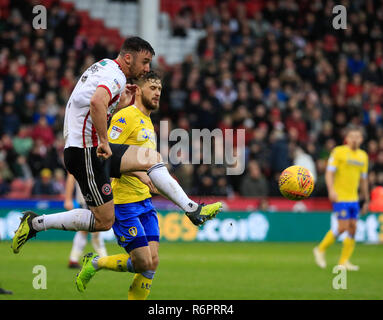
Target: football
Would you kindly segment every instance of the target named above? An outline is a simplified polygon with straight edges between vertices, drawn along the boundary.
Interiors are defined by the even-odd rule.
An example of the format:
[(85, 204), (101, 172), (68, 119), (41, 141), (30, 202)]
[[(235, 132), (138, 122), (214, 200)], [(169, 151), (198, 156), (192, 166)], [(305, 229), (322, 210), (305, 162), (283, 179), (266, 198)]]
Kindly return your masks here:
[(287, 168), (282, 172), (279, 178), (279, 189), (281, 193), (285, 198), (296, 201), (301, 200), (308, 198), (311, 194), (314, 188), (314, 179), (312, 173), (307, 169), (301, 166), (294, 165)]

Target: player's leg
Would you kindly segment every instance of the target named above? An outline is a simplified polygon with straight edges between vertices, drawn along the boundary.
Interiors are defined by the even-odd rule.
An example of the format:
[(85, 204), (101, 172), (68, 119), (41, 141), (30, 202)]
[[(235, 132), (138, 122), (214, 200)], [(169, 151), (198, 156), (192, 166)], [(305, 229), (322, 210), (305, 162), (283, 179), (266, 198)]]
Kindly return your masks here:
[(114, 220), (114, 207), (109, 175), (106, 169), (106, 163), (97, 158), (96, 152), (96, 148), (68, 148), (64, 150), (64, 156), (65, 164), (68, 170), (75, 178), (78, 182), (89, 209), (80, 208), (58, 213), (40, 216), (31, 211), (25, 212), (20, 224), (14, 236), (12, 246), (14, 253), (18, 253), (21, 247), (26, 241), (35, 236), (37, 232), (51, 229), (77, 231), (89, 231), (89, 232), (109, 230), (113, 224)]
[(343, 207), (341, 203), (333, 203), (333, 209), (337, 216), (338, 222), (338, 227), (336, 231), (333, 231), (330, 227), (330, 229), (326, 234), (318, 246), (313, 249), (314, 256), (316, 264), (321, 268), (325, 268), (327, 265), (325, 257), (326, 250), (335, 242), (338, 236), (347, 230), (347, 226), (348, 224), (346, 220), (342, 216), (343, 211)]
[(80, 258), (82, 255), (87, 242), (88, 233), (84, 231), (77, 231), (74, 237), (72, 248), (70, 254), (68, 267), (71, 268), (79, 268), (81, 267), (79, 263)]
[(107, 256), (107, 251), (105, 245), (104, 238), (103, 238), (101, 233), (99, 232), (94, 232), (92, 233), (91, 234), (91, 242), (93, 247), (98, 255), (101, 257)]
[[(159, 263), (158, 253), (159, 245), (159, 241), (151, 241), (147, 244), (150, 246), (144, 248), (149, 248), (149, 253), (148, 250), (139, 252), (137, 249), (131, 252), (132, 257), (141, 253), (141, 252), (145, 254), (144, 260), (147, 260), (142, 266), (142, 270), (146, 270), (140, 272), (135, 275), (132, 283), (129, 289), (128, 296), (128, 300), (146, 300), (151, 291), (152, 283), (155, 273)], [(148, 259), (151, 262), (148, 264)]]
[[(118, 241), (119, 245), (123, 247), (127, 253), (101, 257), (96, 254), (90, 253), (84, 256), (83, 265), (81, 270), (76, 278), (76, 284), (79, 291), (83, 292), (89, 282), (96, 273), (101, 269), (122, 272), (141, 273), (144, 278), (136, 277), (138, 280), (149, 284), (145, 286), (146, 290), (136, 293), (139, 297), (148, 296), (151, 282), (154, 276), (154, 270), (151, 270), (153, 261), (152, 256), (155, 256), (156, 267), (158, 264), (158, 255), (152, 254), (149, 246), (144, 227), (141, 222), (140, 217), (147, 209), (147, 207), (142, 201), (137, 203), (118, 205), (115, 206), (115, 210), (116, 220), (113, 226), (113, 229)], [(157, 217), (151, 213), (151, 217), (142, 221), (146, 224), (146, 229), (151, 231), (150, 239), (159, 242), (159, 230)]]
[[(133, 266), (138, 269), (135, 271), (137, 272), (129, 289), (128, 296), (128, 300), (145, 300), (150, 293), (154, 276), (159, 263), (159, 257), (158, 253), (159, 247), (159, 238), (160, 234), (157, 213), (152, 204), (151, 199), (145, 199), (145, 206), (152, 209), (151, 210), (139, 216), (141, 223), (145, 230), (146, 238), (148, 241), (149, 250), (142, 251), (136, 250), (132, 250), (131, 254), (133, 262)], [(139, 260), (140, 259), (139, 254), (143, 253), (142, 257), (143, 263), (141, 264)]]
[(358, 271), (360, 266), (354, 265), (349, 261), (354, 251), (355, 247), (355, 235), (356, 231), (357, 219), (352, 218), (348, 220), (347, 237), (344, 239), (343, 244), (342, 251), (338, 265), (344, 265), (348, 271)]
[(124, 248), (129, 253), (120, 254), (102, 257), (97, 254), (90, 253), (84, 256), (83, 263), (81, 270), (77, 275), (76, 280), (77, 289), (81, 292), (85, 290), (87, 285), (97, 271), (104, 269), (120, 272), (135, 272), (129, 252), (137, 247), (147, 246), (147, 241), (145, 237), (144, 230), (138, 217), (142, 210), (141, 206), (138, 204), (124, 204), (115, 206), (115, 222), (113, 225), (113, 229), (119, 245)]
[(170, 200), (184, 210), (186, 214), (195, 225), (201, 225), (207, 220), (214, 218), (222, 208), (222, 204), (219, 202), (208, 205), (199, 205), (188, 197), (182, 188), (174, 178), (169, 173), (166, 167), (162, 161), (162, 157), (157, 151), (147, 148), (136, 146), (129, 146), (124, 152), (121, 157), (120, 164), (120, 173), (125, 173), (133, 171), (146, 171), (153, 183), (160, 192)]

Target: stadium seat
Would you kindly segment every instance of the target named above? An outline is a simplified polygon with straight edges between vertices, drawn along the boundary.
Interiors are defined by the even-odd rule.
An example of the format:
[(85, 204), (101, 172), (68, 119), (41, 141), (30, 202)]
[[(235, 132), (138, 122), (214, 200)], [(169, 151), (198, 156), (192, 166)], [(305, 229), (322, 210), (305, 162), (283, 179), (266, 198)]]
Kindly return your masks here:
[(85, 10), (89, 10), (92, 6), (93, 1), (91, 0), (79, 0), (77, 1), (76, 2), (76, 6), (78, 9)]

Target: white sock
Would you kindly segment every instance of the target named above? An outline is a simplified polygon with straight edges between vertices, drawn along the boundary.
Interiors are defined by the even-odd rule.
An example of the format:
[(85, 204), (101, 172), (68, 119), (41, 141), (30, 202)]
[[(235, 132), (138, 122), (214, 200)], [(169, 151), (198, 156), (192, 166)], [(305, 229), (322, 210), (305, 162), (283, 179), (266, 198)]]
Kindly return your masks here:
[(79, 261), (87, 242), (87, 233), (81, 232), (76, 232), (75, 236), (74, 236), (72, 248), (70, 255), (70, 261), (73, 262), (77, 262)]
[(173, 202), (183, 209), (186, 212), (190, 212), (194, 211), (198, 208), (198, 204), (190, 199), (175, 179), (171, 176), (166, 168), (163, 163), (159, 163), (148, 169), (147, 173), (155, 186), (161, 192), (166, 196)]
[(54, 229), (74, 231), (94, 231), (95, 220), (94, 216), (90, 210), (86, 209), (73, 209), (69, 211), (46, 215), (39, 216), (33, 219), (32, 222), (33, 228), (37, 231), (41, 231), (50, 229)]
[(95, 232), (97, 233), (91, 233), (91, 242), (93, 247), (98, 255), (101, 257), (107, 256), (107, 253), (104, 240), (102, 236), (99, 232)]

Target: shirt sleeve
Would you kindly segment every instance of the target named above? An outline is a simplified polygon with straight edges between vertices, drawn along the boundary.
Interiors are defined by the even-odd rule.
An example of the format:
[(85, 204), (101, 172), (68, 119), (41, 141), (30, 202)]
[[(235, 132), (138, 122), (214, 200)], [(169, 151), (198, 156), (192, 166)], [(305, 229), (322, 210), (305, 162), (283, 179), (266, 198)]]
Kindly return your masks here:
[(108, 131), (108, 138), (109, 142), (119, 144), (126, 144), (129, 137), (133, 131), (134, 127), (132, 117), (129, 117), (127, 113), (122, 111), (126, 109), (116, 113), (112, 118)]
[(328, 162), (327, 167), (327, 171), (330, 171), (335, 172), (337, 169), (339, 165), (339, 152), (337, 152), (337, 149), (334, 149), (331, 153)]
[(368, 165), (369, 167), (368, 160), (368, 156), (365, 152), (365, 158), (364, 165), (362, 169), (361, 176), (363, 178), (367, 178), (368, 174)]
[(100, 81), (97, 87), (102, 87), (108, 91), (109, 95), (111, 100), (116, 96), (120, 94), (123, 83), (121, 83), (121, 80), (116, 77), (110, 77), (100, 80)]

